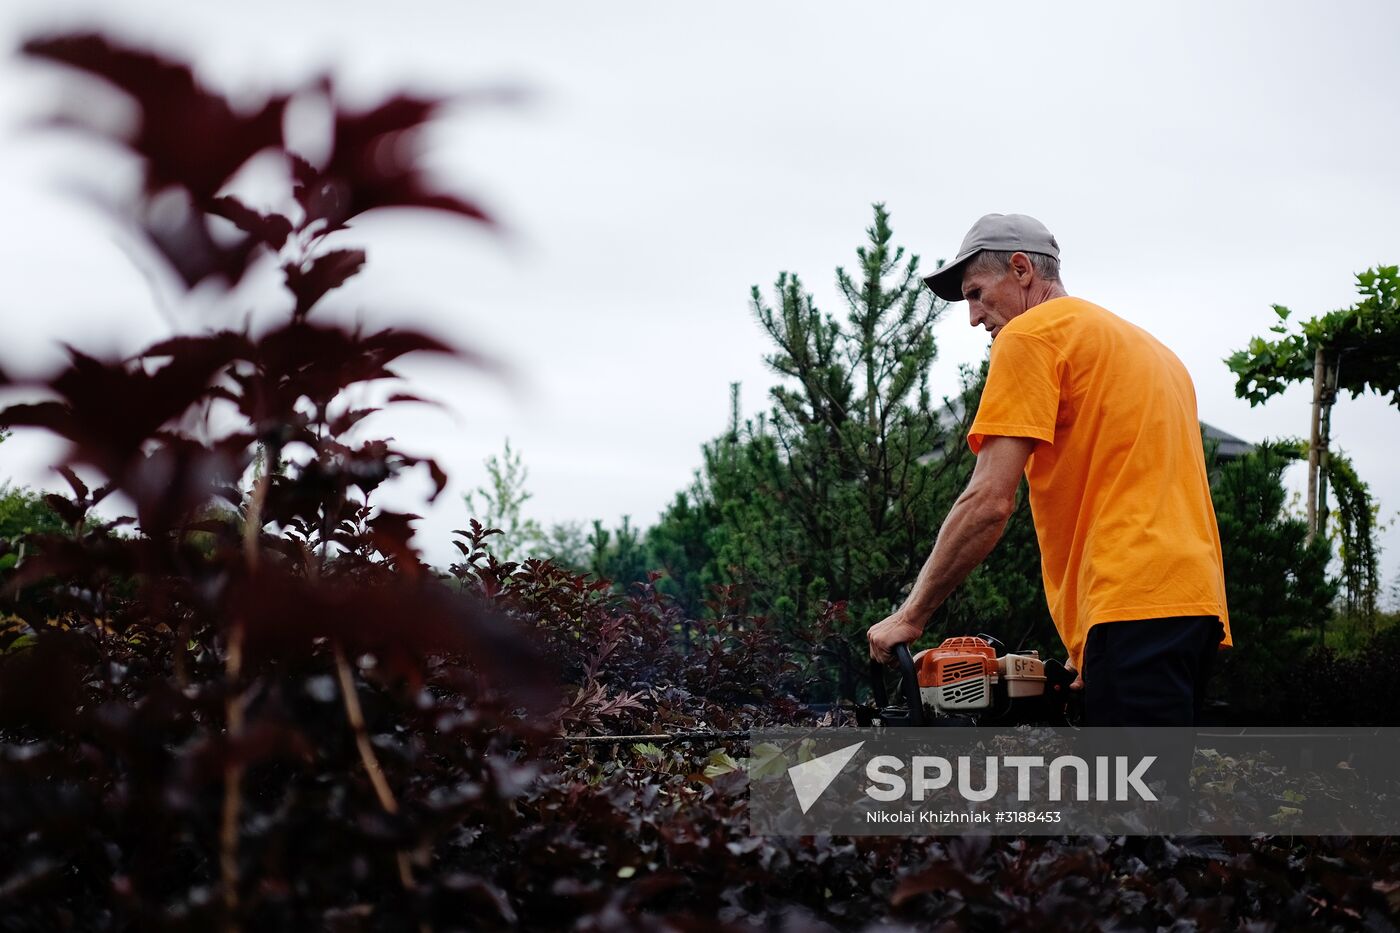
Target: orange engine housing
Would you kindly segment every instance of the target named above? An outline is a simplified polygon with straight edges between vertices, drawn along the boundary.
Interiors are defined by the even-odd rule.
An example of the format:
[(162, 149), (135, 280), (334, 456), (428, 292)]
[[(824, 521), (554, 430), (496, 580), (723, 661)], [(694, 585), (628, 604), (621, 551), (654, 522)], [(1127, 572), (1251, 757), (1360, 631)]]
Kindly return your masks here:
[(972, 635), (946, 638), (938, 647), (924, 650), (914, 657), (920, 687), (945, 687), (970, 678), (987, 677), (995, 679), (998, 669), (995, 650), (986, 640)]
[(938, 713), (959, 714), (975, 714), (1012, 699), (1043, 695), (1046, 683), (1045, 666), (1034, 650), (997, 656), (992, 644), (982, 637), (960, 636), (945, 639), (938, 647), (924, 650), (913, 656), (920, 696), (924, 704)]

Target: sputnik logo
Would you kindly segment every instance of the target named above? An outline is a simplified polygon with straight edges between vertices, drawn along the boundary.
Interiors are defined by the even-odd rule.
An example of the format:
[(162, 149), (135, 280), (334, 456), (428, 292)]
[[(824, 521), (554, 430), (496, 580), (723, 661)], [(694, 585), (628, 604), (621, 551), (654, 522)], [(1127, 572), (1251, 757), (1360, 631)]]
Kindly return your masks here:
[(862, 741), (788, 768), (788, 774), (798, 799), (802, 813), (806, 814), (835, 779), (850, 762), (866, 742)]

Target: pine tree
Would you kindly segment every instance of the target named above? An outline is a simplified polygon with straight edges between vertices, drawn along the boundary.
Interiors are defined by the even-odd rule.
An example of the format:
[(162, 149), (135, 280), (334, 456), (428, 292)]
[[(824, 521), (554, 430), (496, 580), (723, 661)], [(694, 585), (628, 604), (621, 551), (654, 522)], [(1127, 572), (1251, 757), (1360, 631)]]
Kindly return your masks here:
[(1330, 614), (1339, 584), (1326, 576), (1330, 553), (1325, 537), (1309, 538), (1307, 521), (1286, 511), (1286, 493), (1281, 479), (1284, 469), (1298, 457), (1298, 444), (1265, 444), (1238, 460), (1219, 465), (1213, 472), (1212, 493), (1222, 544), (1231, 627), (1236, 647), (1222, 655), (1222, 670), (1215, 683), (1241, 710), (1257, 712), (1277, 708), (1286, 692), (1297, 687), (1286, 678), (1288, 670), (1297, 666)]
[[(795, 274), (779, 275), (771, 307), (756, 286), (752, 292), (753, 314), (777, 347), (765, 360), (785, 381), (773, 389), (772, 432), (783, 454), (785, 512), (804, 532), (811, 561), (807, 584), (821, 582), (835, 597), (850, 601), (857, 623), (874, 621), (888, 611), (917, 573), (936, 530), (930, 510), (937, 478), (954, 466), (950, 460), (921, 465), (918, 458), (939, 446), (943, 431), (930, 399), (927, 374), (937, 354), (932, 328), (945, 308), (921, 284), (918, 259), (893, 244), (888, 212), (878, 203), (865, 245), (858, 248), (855, 276), (838, 267), (835, 281), (847, 307), (844, 323), (820, 311)], [(814, 607), (799, 593), (798, 613), (809, 614)]]

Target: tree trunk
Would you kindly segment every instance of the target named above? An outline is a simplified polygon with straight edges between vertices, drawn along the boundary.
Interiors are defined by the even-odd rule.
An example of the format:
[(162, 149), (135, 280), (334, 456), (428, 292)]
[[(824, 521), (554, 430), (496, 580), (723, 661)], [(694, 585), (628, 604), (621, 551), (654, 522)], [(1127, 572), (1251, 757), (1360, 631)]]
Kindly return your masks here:
[(1318, 520), (1317, 499), (1321, 444), (1321, 413), (1325, 374), (1325, 361), (1323, 348), (1319, 347), (1315, 354), (1313, 382), (1313, 396), (1308, 464), (1307, 487), (1307, 543), (1311, 544), (1318, 531)]
[(1330, 413), (1335, 397), (1335, 391), (1332, 385), (1332, 378), (1335, 371), (1332, 367), (1326, 367), (1324, 379), (1324, 390), (1321, 402), (1317, 469), (1316, 531), (1325, 531), (1328, 517), (1327, 497), (1330, 439)]

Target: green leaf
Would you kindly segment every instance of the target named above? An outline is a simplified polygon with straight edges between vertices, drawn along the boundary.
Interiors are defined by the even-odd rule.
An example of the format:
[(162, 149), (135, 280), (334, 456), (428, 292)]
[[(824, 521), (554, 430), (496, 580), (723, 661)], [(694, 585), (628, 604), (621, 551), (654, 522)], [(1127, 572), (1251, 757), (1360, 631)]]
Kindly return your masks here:
[(31, 633), (27, 633), (17, 637), (7, 646), (0, 653), (1, 654), (6, 654), (29, 648), (38, 642), (37, 636)]
[(771, 777), (779, 777), (785, 774), (788, 766), (786, 758), (779, 746), (773, 743), (761, 743), (754, 746), (748, 761), (748, 771), (751, 779), (759, 779)]
[(729, 773), (740, 769), (740, 764), (726, 752), (722, 749), (714, 749), (707, 758), (707, 765), (702, 772), (706, 778), (713, 778), (722, 774)]

